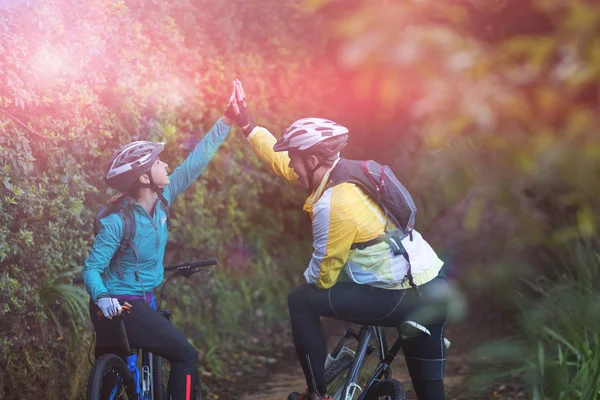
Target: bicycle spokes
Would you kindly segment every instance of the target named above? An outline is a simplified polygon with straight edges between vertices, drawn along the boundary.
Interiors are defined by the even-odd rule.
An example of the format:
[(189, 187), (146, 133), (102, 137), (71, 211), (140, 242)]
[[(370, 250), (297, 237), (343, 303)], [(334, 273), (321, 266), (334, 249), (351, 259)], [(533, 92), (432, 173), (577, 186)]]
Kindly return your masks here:
[(123, 384), (123, 380), (119, 373), (114, 370), (110, 370), (105, 377), (105, 384), (103, 384), (103, 392), (102, 398), (110, 400), (116, 400), (121, 399), (124, 394), (125, 389)]

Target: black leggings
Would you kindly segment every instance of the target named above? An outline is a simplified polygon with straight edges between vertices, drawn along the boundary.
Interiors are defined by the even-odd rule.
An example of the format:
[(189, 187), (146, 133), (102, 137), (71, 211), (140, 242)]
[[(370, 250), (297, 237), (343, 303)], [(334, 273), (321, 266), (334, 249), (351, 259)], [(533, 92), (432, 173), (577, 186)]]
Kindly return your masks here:
[(288, 301), (293, 338), (297, 354), (305, 375), (309, 392), (322, 394), (326, 393), (324, 366), (327, 353), (326, 337), (319, 317), (324, 316), (359, 324), (392, 327), (398, 327), (406, 320), (416, 321), (429, 329), (431, 336), (421, 335), (407, 341), (403, 346), (403, 350), (415, 391), (420, 400), (444, 400), (443, 372), (445, 361), (445, 350), (443, 338), (443, 331), (447, 313), (448, 284), (444, 277), (438, 277), (419, 287), (422, 297), (414, 289), (400, 290), (390, 290), (352, 283), (338, 282), (331, 289), (321, 290), (310, 284), (305, 284), (297, 287), (289, 294)]
[[(189, 400), (194, 398), (194, 392), (198, 390), (197, 363), (198, 355), (196, 350), (188, 341), (181, 331), (179, 330), (159, 312), (153, 309), (142, 300), (128, 301), (132, 305), (130, 313), (123, 313), (121, 318), (123, 320), (130, 346), (134, 348), (144, 349), (170, 361), (171, 369), (167, 391), (167, 397), (173, 400)], [(118, 345), (120, 341), (119, 324), (117, 319), (110, 320), (96, 315), (98, 308), (92, 304), (90, 308), (92, 320), (97, 334), (96, 357), (108, 352), (124, 355)]]

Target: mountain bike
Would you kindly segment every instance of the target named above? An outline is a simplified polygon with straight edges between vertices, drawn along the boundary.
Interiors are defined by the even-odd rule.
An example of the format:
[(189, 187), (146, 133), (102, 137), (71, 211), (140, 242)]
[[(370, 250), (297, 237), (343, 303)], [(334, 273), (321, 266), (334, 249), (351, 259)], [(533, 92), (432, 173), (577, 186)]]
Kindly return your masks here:
[[(87, 393), (86, 400), (167, 400), (166, 383), (168, 379), (168, 372), (163, 358), (142, 349), (130, 348), (123, 321), (118, 317), (112, 317), (118, 327), (115, 331), (115, 337), (110, 339), (114, 345), (114, 352), (103, 354), (97, 358), (88, 377)], [(171, 266), (164, 267), (165, 272), (175, 272), (168, 277), (161, 290), (161, 300), (157, 306), (155, 297), (152, 295), (151, 307), (159, 311), (162, 300), (162, 294), (170, 279), (176, 276), (188, 277), (198, 272), (206, 272), (210, 274), (210, 270), (202, 268), (218, 264), (218, 259), (213, 259), (198, 260)], [(161, 313), (170, 321), (172, 314), (170, 310), (165, 310)], [(196, 400), (201, 400), (201, 390), (198, 390)], [(74, 283), (82, 283), (81, 277), (73, 280)], [(140, 354), (141, 352), (141, 368), (137, 366)], [(128, 312), (128, 307), (124, 304), (122, 312)], [(98, 317), (102, 317), (100, 310)]]
[[(407, 394), (405, 389), (401, 382), (391, 377), (391, 363), (396, 357), (405, 340), (419, 334), (430, 334), (427, 328), (413, 321), (405, 321), (399, 331), (399, 337), (388, 350), (384, 327), (365, 325), (361, 326), (358, 332), (350, 328), (345, 331), (337, 344), (327, 357), (325, 365), (325, 378), (328, 390), (334, 400), (375, 400), (379, 399), (394, 400), (406, 400)], [(374, 352), (378, 353), (380, 359), (373, 372), (367, 379), (363, 387), (358, 384), (364, 362)], [(291, 394), (287, 400), (297, 400), (300, 396)], [(355, 350), (349, 347), (352, 341), (356, 342)], [(450, 341), (444, 338), (446, 348), (450, 346)]]

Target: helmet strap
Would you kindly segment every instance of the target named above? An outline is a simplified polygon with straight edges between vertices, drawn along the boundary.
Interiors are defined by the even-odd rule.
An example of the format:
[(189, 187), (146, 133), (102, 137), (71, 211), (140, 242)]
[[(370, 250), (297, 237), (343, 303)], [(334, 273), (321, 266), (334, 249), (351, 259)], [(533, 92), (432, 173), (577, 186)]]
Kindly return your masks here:
[(306, 171), (310, 190), (312, 191), (314, 188), (313, 180), (315, 171), (321, 166), (321, 161), (319, 160), (315, 167), (311, 169), (308, 164), (307, 160), (308, 156), (302, 156), (301, 158), (304, 165)]
[(162, 193), (162, 189), (157, 185), (154, 182), (152, 178), (151, 172), (149, 169), (148, 171), (143, 173), (142, 175), (144, 174), (148, 176), (149, 182), (150, 183), (143, 183), (138, 179), (137, 181), (132, 184), (128, 190), (129, 193), (133, 194), (140, 188), (148, 188), (158, 193)]
[(159, 186), (155, 184), (152, 177), (151, 171), (149, 170), (147, 174), (148, 177), (150, 182), (149, 185), (150, 189), (158, 193), (162, 193), (162, 189), (158, 187)]

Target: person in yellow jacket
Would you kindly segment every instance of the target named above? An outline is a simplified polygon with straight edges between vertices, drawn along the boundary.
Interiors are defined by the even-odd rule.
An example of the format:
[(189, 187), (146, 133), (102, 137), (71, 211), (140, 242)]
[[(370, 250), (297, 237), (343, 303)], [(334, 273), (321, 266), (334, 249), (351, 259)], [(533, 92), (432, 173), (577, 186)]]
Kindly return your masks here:
[[(330, 399), (326, 389), (324, 367), (327, 354), (326, 339), (320, 318), (324, 316), (361, 324), (400, 327), (409, 317), (412, 321), (420, 308), (434, 306), (436, 313), (426, 312), (427, 318), (418, 322), (426, 327), (431, 335), (419, 335), (407, 341), (403, 349), (415, 391), (420, 400), (444, 399), (443, 373), (445, 354), (443, 331), (446, 318), (448, 287), (446, 280), (440, 273), (443, 263), (429, 245), (417, 231), (413, 231), (411, 240), (407, 237), (402, 243), (409, 255), (415, 289), (405, 279), (410, 267), (405, 258), (394, 253), (385, 241), (357, 248), (354, 244), (369, 243), (384, 233), (387, 221), (381, 208), (353, 183), (345, 182), (332, 186), (328, 177), (340, 161), (340, 152), (346, 145), (349, 132), (347, 128), (332, 121), (320, 118), (304, 118), (294, 122), (278, 140), (265, 128), (253, 125), (248, 118), (242, 118), (242, 130), (255, 154), (278, 175), (311, 191), (303, 208), (311, 216), (313, 235), (313, 253), (304, 275), (307, 283), (296, 288), (289, 294), (288, 303), (294, 344), (307, 381), (307, 390), (302, 394), (296, 392), (295, 398), (310, 400)], [(243, 115), (248, 115), (241, 82), (236, 80), (234, 92)]]

